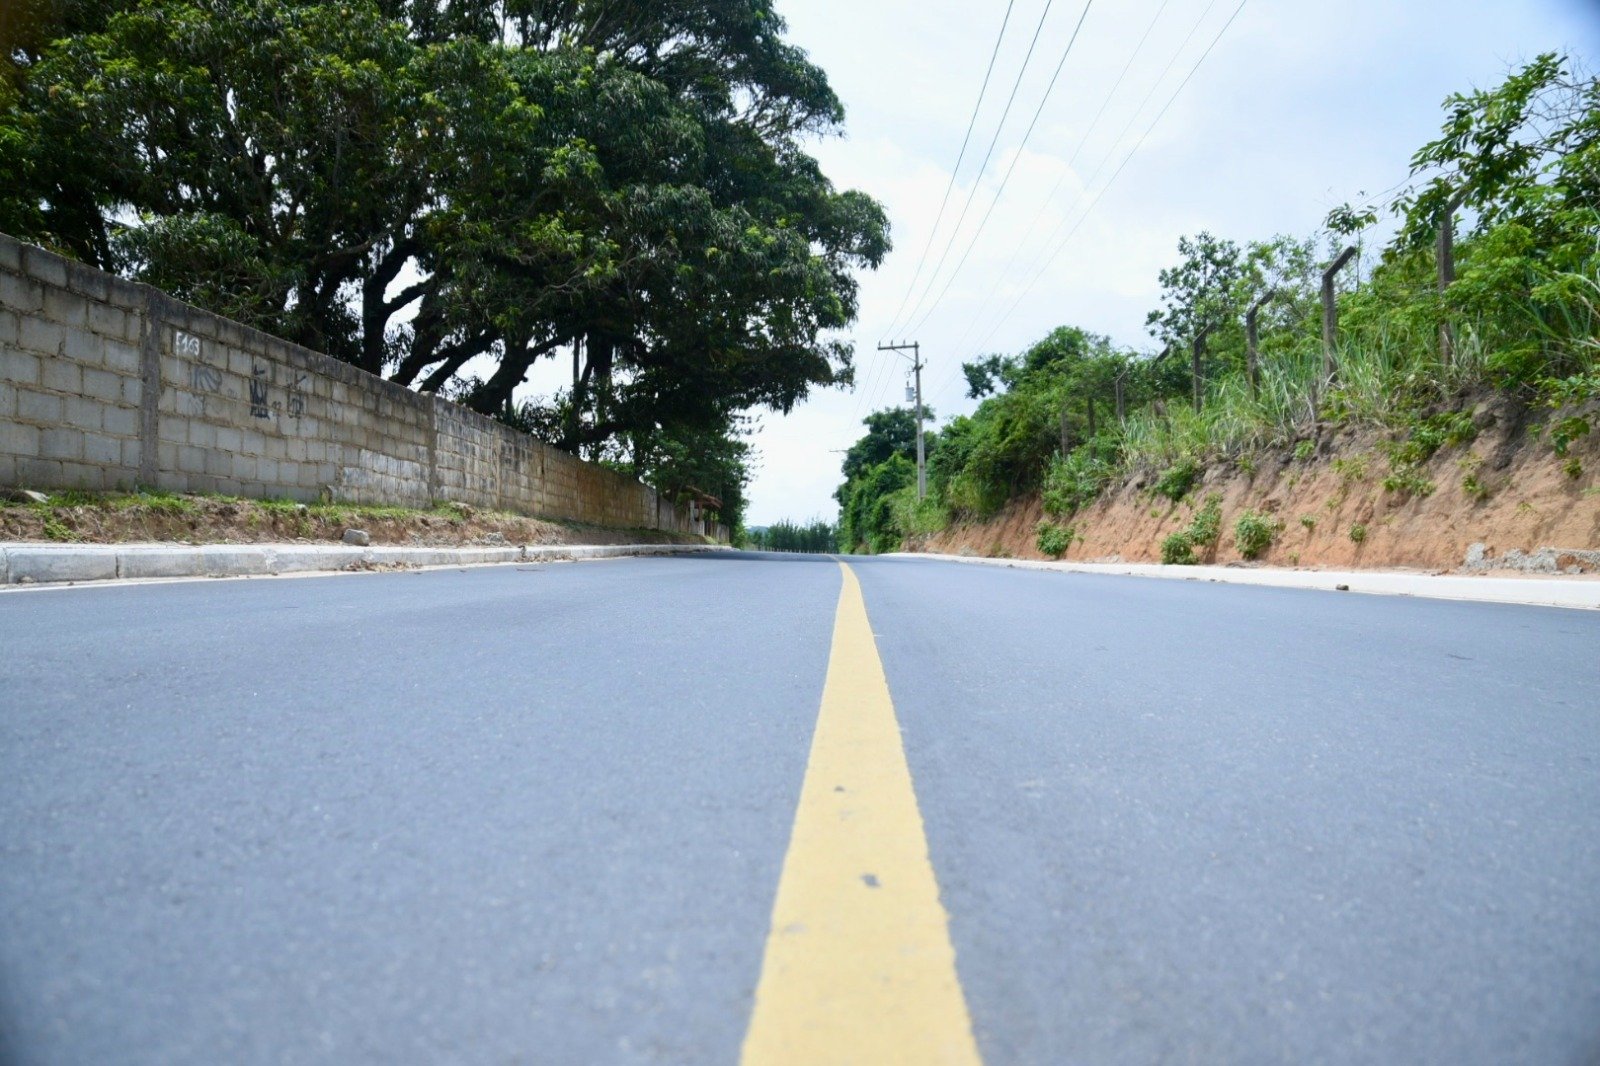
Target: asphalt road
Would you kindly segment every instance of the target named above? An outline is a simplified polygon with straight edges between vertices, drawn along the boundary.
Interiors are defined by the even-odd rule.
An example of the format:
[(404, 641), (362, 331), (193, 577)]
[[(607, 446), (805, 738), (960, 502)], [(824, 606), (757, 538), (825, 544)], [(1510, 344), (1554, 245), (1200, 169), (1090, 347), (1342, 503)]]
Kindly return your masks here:
[[(842, 569), (827, 557), (731, 555), (283, 580), (222, 581), (0, 593), (0, 1060), (9, 1063), (736, 1063), (746, 1036), (829, 667)], [(852, 559), (886, 678), (976, 1046), (987, 1063), (1600, 1063), (1600, 613), (992, 569), (910, 559)]]

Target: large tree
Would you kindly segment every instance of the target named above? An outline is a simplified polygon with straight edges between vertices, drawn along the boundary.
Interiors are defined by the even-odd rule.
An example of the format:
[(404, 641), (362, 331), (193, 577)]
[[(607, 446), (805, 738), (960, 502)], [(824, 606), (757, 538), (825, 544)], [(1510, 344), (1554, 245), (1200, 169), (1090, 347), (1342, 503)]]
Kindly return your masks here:
[(788, 42), (770, 0), (452, 2), (448, 0), (111, 0), (53, 7), (51, 19), (11, 19), (0, 99), (0, 226), (422, 389), (449, 391), (486, 413), (510, 413), (512, 394), (540, 358), (572, 357), (572, 387), (520, 417), (569, 449), (650, 451), (654, 440), (728, 428), (738, 411), (759, 405), (786, 410), (812, 388), (850, 380), (852, 351), (834, 333), (856, 316), (856, 270), (877, 265), (889, 249), (883, 209), (863, 194), (835, 189), (803, 147), (803, 138), (837, 130), (843, 110), (822, 72)]

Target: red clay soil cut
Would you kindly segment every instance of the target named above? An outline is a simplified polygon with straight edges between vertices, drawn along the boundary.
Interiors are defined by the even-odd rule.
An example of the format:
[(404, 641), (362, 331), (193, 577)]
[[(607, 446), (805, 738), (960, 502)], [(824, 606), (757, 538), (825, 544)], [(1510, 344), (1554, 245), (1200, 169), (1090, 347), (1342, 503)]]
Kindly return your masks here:
[[(1212, 465), (1184, 501), (1176, 504), (1151, 492), (1156, 474), (1135, 476), (1062, 524), (1073, 526), (1080, 537), (1063, 558), (1084, 561), (1160, 562), (1162, 540), (1189, 525), (1195, 510), (1213, 493), (1221, 497), (1223, 533), (1216, 547), (1199, 555), (1203, 563), (1243, 561), (1232, 536), (1235, 520), (1248, 509), (1271, 516), (1282, 524), (1276, 541), (1256, 562), (1264, 565), (1343, 568), (1416, 568), (1436, 571), (1502, 569), (1571, 574), (1600, 571), (1600, 432), (1581, 438), (1561, 457), (1513, 405), (1484, 403), (1473, 411), (1479, 435), (1471, 444), (1443, 448), (1416, 472), (1434, 487), (1430, 493), (1384, 488), (1391, 467), (1381, 447), (1384, 435), (1371, 431), (1347, 431), (1319, 438), (1313, 456), (1297, 461), (1292, 447), (1255, 453), (1248, 461)], [(914, 545), (914, 550), (1037, 559), (1036, 526), (1044, 516), (1038, 497), (1015, 501), (991, 521), (955, 525)]]

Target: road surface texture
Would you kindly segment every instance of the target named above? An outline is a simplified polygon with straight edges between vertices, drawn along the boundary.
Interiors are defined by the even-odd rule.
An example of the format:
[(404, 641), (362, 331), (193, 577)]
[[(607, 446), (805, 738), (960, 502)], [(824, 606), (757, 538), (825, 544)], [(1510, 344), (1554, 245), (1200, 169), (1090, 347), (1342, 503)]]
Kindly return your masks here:
[(1600, 1060), (1600, 613), (1010, 570), (927, 560), (728, 555), (297, 579), (171, 583), (0, 594), (0, 1063), (712, 1063), (932, 1061), (1006, 1063), (1592, 1063)]

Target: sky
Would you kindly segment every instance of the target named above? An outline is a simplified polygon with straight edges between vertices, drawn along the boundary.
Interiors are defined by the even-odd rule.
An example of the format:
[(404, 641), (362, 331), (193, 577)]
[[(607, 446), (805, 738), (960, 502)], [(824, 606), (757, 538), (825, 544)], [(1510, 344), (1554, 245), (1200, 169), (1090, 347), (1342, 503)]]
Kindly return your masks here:
[[(865, 191), (886, 206), (896, 247), (879, 270), (861, 275), (860, 318), (847, 335), (857, 348), (857, 387), (818, 391), (787, 415), (760, 413), (747, 525), (835, 516), (840, 461), (870, 411), (905, 402), (906, 361), (874, 350), (881, 341), (918, 341), (924, 358), (924, 399), (939, 421), (971, 411), (958, 366), (982, 354), (1018, 352), (1059, 325), (1076, 325), (1148, 350), (1143, 317), (1156, 301), (1158, 272), (1173, 262), (1178, 237), (1204, 230), (1242, 242), (1283, 233), (1310, 236), (1333, 206), (1387, 195), (1406, 179), (1411, 153), (1437, 135), (1447, 95), (1498, 83), (1510, 69), (1544, 51), (1566, 51), (1590, 69), (1600, 66), (1600, 0), (1243, 0), (1113, 0), (1039, 0), (1015, 0), (955, 184), (950, 180), (1007, 7), (1006, 0), (777, 0), (791, 40), (825, 70), (847, 110), (845, 132), (809, 146), (836, 185)], [(1042, 16), (1036, 46), (1020, 82), (1017, 75)], [(947, 187), (950, 203), (934, 232)]]

